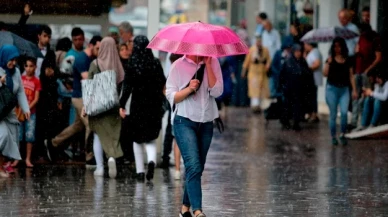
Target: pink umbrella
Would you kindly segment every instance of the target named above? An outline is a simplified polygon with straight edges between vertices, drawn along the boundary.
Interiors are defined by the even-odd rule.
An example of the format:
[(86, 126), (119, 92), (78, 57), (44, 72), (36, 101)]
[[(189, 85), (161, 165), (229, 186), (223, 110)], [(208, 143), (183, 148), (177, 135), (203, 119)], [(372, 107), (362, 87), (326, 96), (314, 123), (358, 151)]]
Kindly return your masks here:
[(248, 47), (239, 37), (239, 36), (230, 29), (226, 27), (213, 25), (200, 22), (192, 22), (194, 23), (174, 24), (170, 25), (159, 31), (149, 43), (148, 48), (165, 51), (171, 53), (193, 55), (218, 57), (235, 55), (248, 53)]

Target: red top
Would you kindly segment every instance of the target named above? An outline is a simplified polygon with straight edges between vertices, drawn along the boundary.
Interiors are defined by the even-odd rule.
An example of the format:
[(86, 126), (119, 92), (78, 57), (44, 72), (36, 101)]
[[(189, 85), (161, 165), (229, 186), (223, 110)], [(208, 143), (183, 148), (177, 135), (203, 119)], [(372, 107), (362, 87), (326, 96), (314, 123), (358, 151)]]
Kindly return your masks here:
[(355, 72), (358, 74), (364, 73), (367, 68), (373, 63), (376, 57), (375, 54), (377, 52), (381, 52), (381, 40), (379, 36), (375, 31), (373, 37), (369, 38), (364, 34), (361, 35), (359, 39), (358, 45), (359, 47), (359, 51), (356, 56), (356, 65)]
[[(39, 80), (39, 79), (34, 76), (30, 78), (29, 79), (26, 75), (22, 75), (22, 80), (25, 92), (27, 98), (28, 104), (31, 104), (35, 99), (35, 95), (37, 91), (41, 91), (41, 84)], [(33, 114), (36, 112), (36, 108), (34, 107), (30, 109), (31, 114)]]

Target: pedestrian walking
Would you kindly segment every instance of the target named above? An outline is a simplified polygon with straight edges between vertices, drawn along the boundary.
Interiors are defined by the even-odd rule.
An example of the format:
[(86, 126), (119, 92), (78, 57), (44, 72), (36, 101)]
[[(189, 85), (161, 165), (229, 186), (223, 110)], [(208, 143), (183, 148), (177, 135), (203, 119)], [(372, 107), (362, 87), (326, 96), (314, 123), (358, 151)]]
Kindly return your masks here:
[(332, 145), (338, 145), (336, 126), (336, 122), (337, 116), (338, 106), (340, 107), (341, 121), (341, 129), (340, 140), (343, 145), (347, 145), (347, 138), (346, 140), (345, 135), (347, 128), (347, 115), (348, 107), (350, 99), (350, 93), (349, 88), (352, 87), (352, 95), (353, 99), (358, 98), (353, 72), (352, 62), (349, 58), (348, 48), (347, 48), (345, 40), (342, 38), (335, 38), (331, 46), (330, 55), (325, 64), (323, 74), (327, 77), (326, 96), (326, 101), (328, 105), (330, 112), (329, 125), (332, 138)]
[[(67, 140), (73, 136), (77, 133), (82, 131), (86, 129), (84, 140), (85, 144), (85, 152), (87, 162), (93, 159), (93, 155), (92, 151), (88, 146), (88, 139), (90, 134), (90, 130), (88, 122), (88, 118), (81, 116), (82, 109), (83, 105), (82, 96), (81, 80), (88, 78), (88, 72), (91, 62), (96, 58), (98, 54), (98, 50), (100, 46), (100, 41), (103, 39), (99, 36), (94, 36), (91, 40), (87, 48), (83, 51), (76, 54), (77, 56), (74, 63), (73, 70), (73, 82), (72, 103), (76, 110), (77, 115), (74, 123), (65, 129), (51, 140), (53, 146), (57, 147), (63, 144)], [(72, 55), (70, 50), (67, 55)], [(48, 141), (44, 142), (47, 144)], [(78, 38), (76, 41), (78, 42)], [(117, 53), (117, 47), (116, 50)]]
[(302, 54), (302, 47), (298, 44), (294, 44), (291, 50), (291, 55), (284, 64), (280, 73), (280, 85), (282, 92), (284, 103), (283, 112), (280, 120), (283, 127), (283, 129), (290, 129), (291, 127), (289, 120), (292, 116), (293, 122), (292, 128), (297, 131), (301, 129), (299, 124), (302, 116), (302, 101), (305, 99), (301, 97), (304, 96), (303, 91), (306, 91), (305, 87), (310, 77), (312, 81), (312, 75), (304, 58)]
[[(118, 112), (118, 108), (114, 107), (108, 111), (102, 113), (95, 116), (89, 116), (89, 125), (91, 130), (94, 134), (93, 147), (97, 167), (94, 173), (95, 176), (103, 176), (104, 172), (103, 159), (103, 152), (108, 158), (109, 174), (110, 178), (115, 178), (117, 174), (116, 163), (116, 159), (123, 156), (123, 154), (120, 143), (121, 120)], [(92, 62), (89, 69), (88, 78), (91, 79), (100, 73), (104, 73), (105, 71), (112, 70), (116, 72), (117, 91), (120, 92), (120, 85), (124, 78), (124, 70), (121, 64), (119, 55), (117, 51), (116, 43), (112, 37), (106, 37), (101, 42), (98, 54), (97, 59)]]
[(242, 75), (243, 78), (247, 76), (248, 82), (248, 95), (251, 101), (251, 107), (254, 112), (261, 112), (260, 106), (261, 100), (269, 97), (269, 86), (267, 73), (270, 67), (271, 63), (271, 58), (268, 49), (263, 46), (261, 37), (257, 37), (255, 45), (250, 48), (249, 53), (245, 58)]
[[(173, 65), (168, 78), (166, 91), (167, 97), (171, 105), (175, 105), (174, 130), (175, 136), (184, 161), (186, 172), (186, 177), (182, 207), (180, 216), (191, 216), (189, 210), (191, 209), (196, 217), (202, 217), (206, 216), (202, 212), (202, 201), (201, 178), (205, 165), (207, 155), (213, 135), (213, 120), (219, 117), (215, 98), (222, 96), (223, 88), (222, 72), (218, 60), (210, 57), (202, 57), (191, 55), (187, 55), (182, 58), (178, 59)], [(201, 83), (197, 78), (203, 77)]]
[(55, 56), (49, 54), (45, 58), (42, 64), (41, 68), (41, 72), (39, 78), (41, 85), (41, 89), (38, 103), (36, 107), (36, 114), (37, 118), (36, 129), (36, 144), (34, 150), (37, 154), (38, 160), (41, 162), (45, 162), (46, 160), (53, 161), (55, 160), (56, 156), (55, 152), (51, 144), (46, 143), (43, 141), (50, 141), (54, 138), (56, 134), (62, 130), (58, 124), (59, 113), (58, 104), (58, 85), (57, 80), (59, 77), (59, 71), (56, 65)]
[(307, 106), (306, 110), (309, 115), (309, 117), (308, 122), (313, 123), (319, 122), (319, 119), (317, 115), (318, 113), (318, 87), (323, 85), (322, 61), (322, 56), (320, 52), (316, 43), (304, 43), (304, 49), (307, 54), (306, 59), (308, 66), (310, 70), (313, 74), (314, 80), (314, 85), (309, 85), (309, 98), (307, 101)]
[[(26, 95), (25, 94), (20, 72), (18, 68), (16, 68), (16, 60), (19, 55), (19, 53), (16, 47), (11, 45), (3, 45), (0, 49), (0, 87), (7, 88), (14, 94), (17, 98), (18, 103), (21, 108), (26, 119), (29, 120), (30, 118), (30, 111)], [(1, 114), (5, 117), (0, 120), (0, 177), (6, 178), (10, 176), (3, 170), (4, 156), (16, 160), (22, 160), (18, 148), (19, 139), (18, 136), (18, 128), (19, 122), (13, 110), (7, 114)]]
[[(131, 100), (128, 125), (124, 127), (130, 128), (131, 136), (134, 142), (133, 146), (135, 157), (137, 178), (141, 181), (145, 178), (149, 180), (153, 179), (155, 165), (156, 167), (157, 153), (156, 140), (161, 129), (163, 114), (164, 116), (163, 102), (164, 98), (163, 89), (166, 82), (162, 67), (159, 61), (155, 59), (151, 50), (147, 48), (149, 41), (145, 36), (137, 36), (134, 40), (133, 51), (130, 60), (130, 65), (129, 69), (130, 73), (126, 74), (123, 86), (123, 93), (120, 102), (120, 114), (123, 119), (126, 115), (125, 104), (131, 95)], [(147, 153), (148, 170), (145, 176), (144, 158), (144, 145)]]

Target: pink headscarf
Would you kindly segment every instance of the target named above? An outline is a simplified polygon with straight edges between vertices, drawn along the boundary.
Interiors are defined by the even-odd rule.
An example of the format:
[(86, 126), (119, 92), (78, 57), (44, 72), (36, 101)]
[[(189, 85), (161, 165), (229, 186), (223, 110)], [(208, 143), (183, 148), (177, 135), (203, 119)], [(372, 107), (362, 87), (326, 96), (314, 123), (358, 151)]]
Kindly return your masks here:
[(117, 76), (117, 83), (121, 83), (124, 79), (124, 71), (118, 52), (116, 44), (114, 39), (110, 37), (105, 37), (101, 42), (101, 44), (99, 50), (97, 59), (98, 67), (99, 67), (101, 71), (113, 70), (116, 72)]

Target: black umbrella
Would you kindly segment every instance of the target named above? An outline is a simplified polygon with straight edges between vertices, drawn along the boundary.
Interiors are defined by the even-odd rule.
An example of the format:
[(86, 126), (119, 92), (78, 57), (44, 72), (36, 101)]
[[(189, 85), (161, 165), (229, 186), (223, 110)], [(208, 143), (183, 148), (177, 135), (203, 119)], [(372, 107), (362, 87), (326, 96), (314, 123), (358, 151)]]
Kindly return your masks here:
[(19, 36), (11, 32), (7, 31), (0, 31), (0, 47), (7, 44), (16, 46), (18, 49), (21, 55), (24, 55), (37, 58), (40, 57), (44, 57), (37, 45), (27, 40), (26, 40)]

